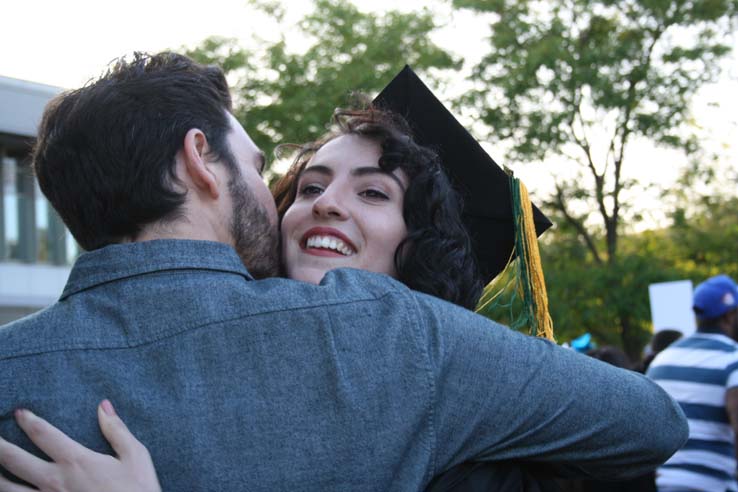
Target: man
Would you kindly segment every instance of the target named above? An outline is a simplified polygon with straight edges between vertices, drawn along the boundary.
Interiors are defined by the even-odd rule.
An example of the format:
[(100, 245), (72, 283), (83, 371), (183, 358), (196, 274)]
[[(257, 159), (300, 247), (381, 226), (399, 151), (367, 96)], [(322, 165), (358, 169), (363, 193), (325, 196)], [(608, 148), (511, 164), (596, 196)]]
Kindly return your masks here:
[[(47, 310), (0, 329), (0, 436), (34, 450), (12, 420), (12, 410), (20, 406), (50, 420), (68, 435), (94, 450), (109, 451), (90, 411), (104, 396), (110, 398), (133, 432), (149, 449), (165, 490), (420, 490), (437, 474), (463, 461), (519, 459), (538, 461), (561, 472), (606, 477), (635, 475), (666, 460), (686, 439), (686, 424), (679, 408), (660, 388), (642, 376), (613, 368), (538, 339), (526, 337), (455, 306), (412, 291), (385, 276), (354, 270), (331, 271), (319, 286), (281, 279), (254, 280), (277, 271), (276, 217), (273, 203), (259, 175), (264, 158), (230, 113), (230, 100), (222, 72), (167, 53), (120, 63), (96, 83), (59, 97), (46, 109), (34, 162), (41, 187), (87, 253), (77, 260), (60, 301)], [(570, 391), (575, 376), (578, 391)]]
[(725, 275), (718, 275), (705, 281), (695, 289), (693, 304), (698, 326), (696, 333), (674, 343), (658, 355), (651, 364), (648, 374), (678, 401), (688, 419), (689, 427), (689, 439), (683, 448), (657, 470), (657, 485), (660, 492), (681, 491), (715, 491), (737, 490), (735, 478), (736, 462), (735, 436), (738, 431), (738, 342), (738, 289), (734, 280)]

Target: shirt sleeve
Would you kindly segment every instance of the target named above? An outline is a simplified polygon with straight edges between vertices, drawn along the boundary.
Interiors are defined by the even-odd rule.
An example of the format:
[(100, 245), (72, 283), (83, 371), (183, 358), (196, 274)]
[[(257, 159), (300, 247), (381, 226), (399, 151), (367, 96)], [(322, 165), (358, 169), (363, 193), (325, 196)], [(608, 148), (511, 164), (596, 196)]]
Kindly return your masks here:
[(524, 335), (468, 311), (426, 296), (418, 295), (420, 336), (427, 349), (431, 374), (435, 447), (434, 475), (459, 463), (470, 460), (493, 461), (517, 459), (540, 464), (559, 475), (599, 478), (624, 478), (641, 474), (661, 464), (685, 443), (688, 435), (686, 419), (677, 404), (657, 385), (640, 374), (612, 366), (541, 339)]

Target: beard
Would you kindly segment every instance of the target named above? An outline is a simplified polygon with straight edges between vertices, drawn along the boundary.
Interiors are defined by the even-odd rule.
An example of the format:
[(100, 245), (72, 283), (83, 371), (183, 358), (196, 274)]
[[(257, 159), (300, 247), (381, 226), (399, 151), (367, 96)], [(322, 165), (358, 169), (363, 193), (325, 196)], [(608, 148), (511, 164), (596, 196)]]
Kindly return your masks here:
[(280, 250), (278, 229), (271, 222), (267, 213), (258, 201), (239, 174), (234, 173), (227, 185), (231, 196), (232, 209), (230, 229), (234, 242), (234, 247), (241, 260), (253, 277), (257, 279), (278, 276), (280, 269)]

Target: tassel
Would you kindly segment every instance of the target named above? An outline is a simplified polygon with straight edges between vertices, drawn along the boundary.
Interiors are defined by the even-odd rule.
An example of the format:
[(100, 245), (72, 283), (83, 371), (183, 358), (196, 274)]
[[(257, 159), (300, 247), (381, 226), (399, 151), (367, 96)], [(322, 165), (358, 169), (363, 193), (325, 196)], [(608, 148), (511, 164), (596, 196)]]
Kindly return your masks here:
[(518, 204), (521, 214), (516, 214), (516, 251), (519, 257), (520, 281), (523, 286), (525, 308), (529, 311), (529, 319), (531, 323), (531, 329), (535, 329), (536, 335), (554, 341), (553, 324), (548, 309), (548, 299), (541, 262), (531, 203), (525, 185), (519, 180), (511, 176), (511, 187), (513, 191), (513, 203)]
[[(537, 236), (533, 219), (533, 212), (526, 186), (509, 172), (515, 230), (515, 246), (514, 251), (517, 261), (512, 261), (512, 256), (506, 268), (485, 287), (476, 311), (483, 315), (498, 307), (505, 307), (509, 309), (511, 327), (515, 329), (528, 326), (530, 333), (554, 341), (553, 324), (548, 309), (548, 300), (538, 246)], [(516, 317), (513, 312), (513, 304), (518, 297), (522, 302), (522, 312)], [(501, 295), (510, 290), (512, 298), (508, 304), (502, 303)]]

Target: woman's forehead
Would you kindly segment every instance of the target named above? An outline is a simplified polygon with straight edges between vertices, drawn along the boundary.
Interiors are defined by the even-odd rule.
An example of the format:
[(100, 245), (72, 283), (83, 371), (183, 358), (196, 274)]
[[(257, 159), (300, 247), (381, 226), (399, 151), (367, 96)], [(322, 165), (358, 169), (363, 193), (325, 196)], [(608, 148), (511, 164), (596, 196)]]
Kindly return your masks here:
[(381, 156), (381, 149), (378, 143), (373, 140), (362, 136), (349, 134), (340, 136), (331, 140), (322, 146), (313, 156), (307, 164), (306, 169), (314, 165), (322, 165), (332, 167), (366, 167), (368, 166), (379, 167), (379, 159)]
[[(405, 172), (400, 167), (390, 172), (380, 170), (379, 161), (381, 154), (381, 147), (377, 141), (363, 136), (350, 134), (340, 136), (324, 144), (313, 156), (303, 170), (301, 174), (311, 171), (326, 175), (334, 175), (342, 173), (355, 177), (384, 174), (396, 181), (403, 191), (407, 188), (409, 180)], [(368, 172), (370, 168), (376, 168), (378, 173)]]

